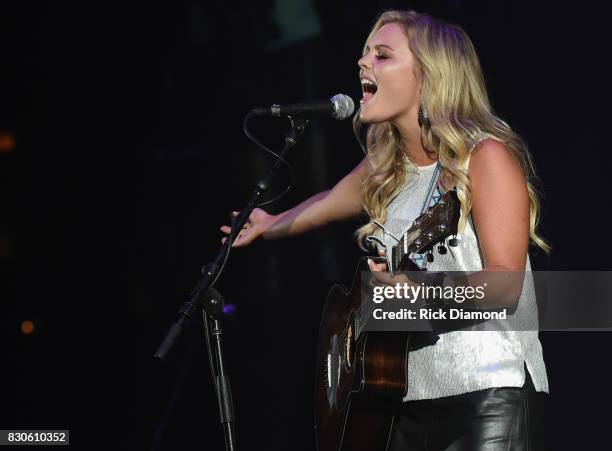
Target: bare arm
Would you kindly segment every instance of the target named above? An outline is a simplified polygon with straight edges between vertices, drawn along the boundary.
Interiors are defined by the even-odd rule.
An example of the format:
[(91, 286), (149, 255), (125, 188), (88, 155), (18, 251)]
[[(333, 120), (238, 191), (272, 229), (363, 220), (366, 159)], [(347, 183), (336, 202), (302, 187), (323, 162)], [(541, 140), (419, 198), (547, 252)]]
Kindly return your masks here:
[(267, 239), (300, 234), (333, 222), (349, 219), (359, 214), (362, 208), (360, 191), (362, 181), (367, 175), (368, 160), (364, 158), (357, 166), (331, 189), (314, 195), (297, 206), (276, 216), (272, 226), (262, 235)]
[(529, 236), (529, 201), (526, 180), (519, 165), (504, 145), (494, 140), (487, 140), (473, 152), (468, 172), (471, 181), (472, 199), (472, 217), (483, 255), (483, 270), (524, 271), (526, 262)]
[[(357, 166), (331, 189), (314, 195), (293, 208), (277, 215), (271, 215), (260, 209), (255, 209), (251, 215), (247, 226), (241, 233), (234, 243), (235, 247), (249, 244), (261, 235), (266, 239), (273, 239), (301, 234), (333, 222), (349, 219), (358, 215), (362, 211), (361, 196), (361, 184), (369, 172), (369, 163), (365, 157)], [(227, 234), (231, 231), (230, 226), (222, 226), (221, 230)]]
[(515, 307), (522, 290), (529, 242), (529, 198), (525, 177), (518, 163), (502, 143), (490, 139), (485, 141), (473, 151), (468, 170), (471, 183), (472, 197), (472, 217), (483, 257), (483, 271), (474, 274), (469, 277), (469, 285), (474, 286), (482, 285), (486, 282), (494, 305)]

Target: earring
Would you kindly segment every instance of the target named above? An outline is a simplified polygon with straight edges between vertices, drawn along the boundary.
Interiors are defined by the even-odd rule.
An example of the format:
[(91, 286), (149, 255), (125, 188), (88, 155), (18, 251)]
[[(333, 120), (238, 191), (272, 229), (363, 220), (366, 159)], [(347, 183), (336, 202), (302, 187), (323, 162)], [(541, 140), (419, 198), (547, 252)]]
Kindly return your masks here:
[(426, 109), (424, 105), (422, 104), (421, 104), (418, 111), (418, 122), (420, 127), (429, 127), (430, 125), (429, 117)]
[(392, 127), (391, 126), (387, 124), (388, 129), (387, 132), (387, 136), (390, 142), (395, 142), (395, 138)]

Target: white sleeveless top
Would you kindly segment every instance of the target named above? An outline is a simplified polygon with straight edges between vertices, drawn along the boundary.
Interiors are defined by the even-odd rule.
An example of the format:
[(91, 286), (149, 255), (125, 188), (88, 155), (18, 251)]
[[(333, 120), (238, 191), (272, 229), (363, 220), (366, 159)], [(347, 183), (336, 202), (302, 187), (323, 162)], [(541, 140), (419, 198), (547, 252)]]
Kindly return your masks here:
[[(505, 326), (494, 331), (457, 331), (441, 334), (436, 344), (410, 352), (407, 371), (408, 376), (408, 392), (403, 401), (430, 399), (460, 394), (493, 387), (522, 387), (525, 381), (524, 364), (526, 364), (536, 390), (548, 392), (548, 381), (537, 331), (537, 306), (529, 256), (527, 256), (525, 278), (521, 295), (513, 317), (518, 321), (527, 319), (531, 326), (529, 331), (509, 330), (508, 321)], [(410, 227), (414, 219), (419, 216), (437, 163), (419, 168), (409, 164), (406, 184), (388, 207), (388, 217), (384, 227), (394, 236), (399, 237)], [(461, 241), (458, 247), (446, 246), (448, 252), (444, 255), (437, 253), (437, 246), (434, 247), (434, 262), (428, 263), (421, 258), (415, 263), (432, 271), (479, 271), (484, 266), (470, 213), (465, 229), (456, 236)], [(391, 236), (382, 233), (381, 237), (389, 252), (395, 241)], [(442, 193), (436, 189), (430, 205), (436, 202)]]

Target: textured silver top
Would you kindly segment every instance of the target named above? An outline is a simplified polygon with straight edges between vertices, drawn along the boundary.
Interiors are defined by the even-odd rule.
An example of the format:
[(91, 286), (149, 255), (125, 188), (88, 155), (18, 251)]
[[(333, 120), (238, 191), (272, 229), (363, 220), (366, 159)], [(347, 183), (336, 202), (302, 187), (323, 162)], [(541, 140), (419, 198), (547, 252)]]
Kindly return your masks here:
[[(408, 367), (408, 392), (404, 401), (436, 398), (460, 394), (483, 389), (502, 386), (521, 387), (525, 382), (524, 362), (527, 367), (537, 391), (548, 392), (548, 381), (537, 331), (537, 307), (529, 257), (527, 257), (525, 279), (517, 308), (513, 316), (519, 321), (531, 321), (530, 331), (503, 330), (487, 331), (457, 331), (441, 334), (435, 345), (410, 352)], [(388, 218), (385, 224), (391, 234), (400, 237), (410, 226), (415, 218), (420, 214), (436, 163), (423, 167), (409, 165), (406, 183), (402, 190), (392, 201), (388, 208)], [(470, 214), (464, 230), (457, 235), (461, 243), (456, 247), (445, 246), (449, 251), (444, 255), (439, 254), (434, 246), (434, 260), (431, 264), (417, 257), (417, 264), (433, 271), (481, 271), (483, 264), (478, 242)], [(389, 252), (396, 240), (384, 233), (381, 237)], [(437, 189), (429, 205), (435, 203), (441, 194)]]

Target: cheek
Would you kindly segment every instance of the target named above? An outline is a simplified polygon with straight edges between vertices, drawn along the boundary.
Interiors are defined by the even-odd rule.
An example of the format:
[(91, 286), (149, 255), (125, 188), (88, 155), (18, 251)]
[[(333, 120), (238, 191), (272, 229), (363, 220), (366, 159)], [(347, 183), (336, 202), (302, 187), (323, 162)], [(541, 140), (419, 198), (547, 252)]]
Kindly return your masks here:
[(418, 95), (417, 82), (411, 68), (403, 67), (394, 67), (385, 72), (381, 71), (381, 79), (384, 85), (380, 92), (384, 95), (386, 102), (398, 108), (410, 108), (417, 100)]
[(412, 99), (416, 96), (418, 84), (414, 72), (414, 68), (408, 64), (403, 64), (399, 65), (389, 65), (380, 68), (377, 74), (382, 82), (385, 91), (391, 98), (407, 100)]

